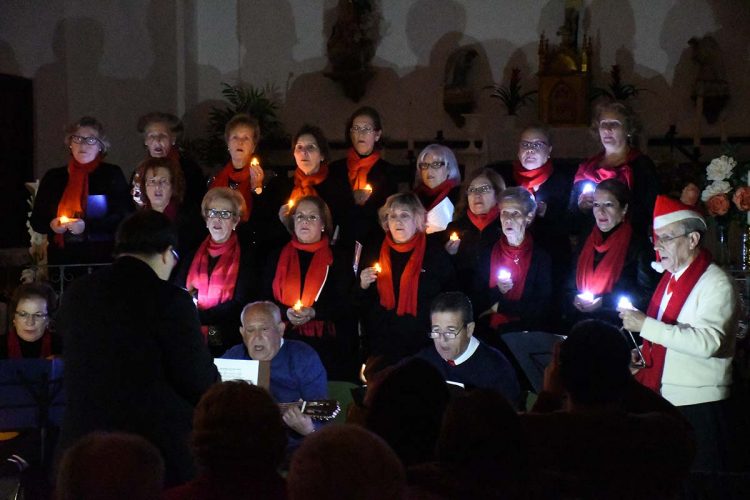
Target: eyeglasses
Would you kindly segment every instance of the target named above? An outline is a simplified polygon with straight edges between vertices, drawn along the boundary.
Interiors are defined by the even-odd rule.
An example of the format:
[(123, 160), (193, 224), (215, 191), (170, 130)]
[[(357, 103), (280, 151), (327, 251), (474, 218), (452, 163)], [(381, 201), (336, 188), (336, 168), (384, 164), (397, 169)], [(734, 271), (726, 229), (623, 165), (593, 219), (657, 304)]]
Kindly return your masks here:
[(387, 216), (387, 220), (390, 221), (394, 222), (398, 221), (405, 222), (410, 220), (413, 219), (413, 215), (407, 212), (401, 212), (403, 213), (395, 214), (388, 214)]
[(86, 136), (72, 135), (71, 138), (72, 142), (79, 144), (95, 145), (101, 141), (95, 136)]
[(660, 246), (662, 247), (667, 244), (675, 240), (688, 235), (689, 233), (684, 233), (679, 235), (673, 236), (668, 236), (660, 237), (654, 234), (654, 246)]
[(356, 134), (360, 133), (364, 135), (367, 135), (373, 132), (374, 130), (372, 127), (368, 126), (362, 126), (362, 127), (354, 125), (350, 129), (351, 134)]
[(308, 222), (313, 222), (311, 223), (317, 222), (321, 218), (317, 215), (313, 214), (309, 215), (305, 215), (300, 213), (296, 213), (294, 217), (295, 222), (300, 223), (307, 221)]
[(302, 153), (306, 152), (310, 154), (311, 154), (319, 150), (319, 147), (315, 144), (306, 144), (308, 145), (300, 144), (296, 144), (294, 150), (294, 151), (298, 153)]
[(23, 321), (31, 320), (31, 323), (35, 323), (37, 321), (41, 321), (48, 317), (48, 313), (30, 313), (23, 311), (16, 311), (15, 314), (18, 317)]
[(430, 163), (424, 162), (422, 162), (418, 163), (418, 168), (423, 171), (428, 169), (429, 168), (433, 170), (438, 170), (443, 167), (446, 166), (446, 162), (442, 161), (435, 161)]
[(152, 179), (148, 179), (147, 178), (146, 185), (150, 187), (154, 187), (158, 186), (162, 188), (167, 187), (171, 185), (171, 181), (169, 179), (161, 178), (163, 179), (150, 178)]
[(208, 209), (206, 212), (206, 217), (213, 219), (218, 218), (226, 220), (231, 218), (236, 214), (233, 212), (228, 210), (224, 210)]
[(436, 339), (442, 336), (444, 339), (449, 340), (455, 339), (463, 330), (466, 324), (459, 329), (450, 328), (445, 331), (441, 331), (437, 328), (432, 329), (428, 334), (428, 337), (432, 339)]
[(548, 146), (547, 142), (539, 141), (525, 141), (521, 140), (519, 144), (519, 149), (526, 151), (529, 150), (537, 152), (541, 152), (545, 151)]
[(170, 250), (176, 262), (179, 262), (180, 258), (180, 257), (177, 251), (173, 248), (170, 249)]
[(478, 186), (473, 187), (469, 187), (467, 190), (467, 195), (478, 194), (483, 194), (488, 193), (494, 191), (494, 189), (492, 185), (487, 184)]
[(609, 130), (613, 130), (621, 128), (623, 125), (621, 121), (617, 120), (601, 120), (599, 123), (599, 129)]

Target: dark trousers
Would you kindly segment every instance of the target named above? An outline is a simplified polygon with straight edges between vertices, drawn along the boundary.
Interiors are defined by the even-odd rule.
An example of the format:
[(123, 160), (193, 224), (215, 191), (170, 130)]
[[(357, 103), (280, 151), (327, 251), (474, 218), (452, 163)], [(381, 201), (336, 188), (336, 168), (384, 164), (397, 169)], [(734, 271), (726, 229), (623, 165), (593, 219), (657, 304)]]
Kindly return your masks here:
[(695, 432), (696, 446), (696, 453), (692, 469), (693, 471), (710, 472), (716, 472), (733, 470), (729, 460), (732, 455), (730, 448), (734, 444), (733, 431), (733, 421), (729, 400), (718, 401), (693, 405), (679, 406), (677, 408), (693, 427)]

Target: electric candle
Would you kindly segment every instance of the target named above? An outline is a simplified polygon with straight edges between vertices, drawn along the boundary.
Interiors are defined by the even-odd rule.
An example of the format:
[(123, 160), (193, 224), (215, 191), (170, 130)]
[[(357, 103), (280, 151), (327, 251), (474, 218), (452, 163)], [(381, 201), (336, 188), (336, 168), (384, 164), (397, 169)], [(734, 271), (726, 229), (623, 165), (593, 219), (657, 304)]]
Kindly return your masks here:
[(621, 296), (618, 302), (618, 309), (635, 309), (632, 303), (629, 298), (625, 296)]
[(578, 295), (579, 299), (589, 303), (593, 302), (595, 297), (594, 296), (590, 291), (585, 291), (579, 294)]
[(595, 191), (595, 187), (593, 183), (592, 182), (588, 182), (584, 184), (582, 193), (584, 194), (591, 193)]
[(498, 273), (498, 280), (502, 281), (506, 281), (511, 279), (511, 274), (508, 270), (504, 269), (500, 269)]

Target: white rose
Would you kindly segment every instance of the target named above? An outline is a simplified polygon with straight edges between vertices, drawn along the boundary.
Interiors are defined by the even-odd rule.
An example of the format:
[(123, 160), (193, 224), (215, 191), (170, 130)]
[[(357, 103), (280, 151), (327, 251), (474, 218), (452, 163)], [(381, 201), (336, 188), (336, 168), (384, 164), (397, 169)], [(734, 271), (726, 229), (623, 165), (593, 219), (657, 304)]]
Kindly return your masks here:
[(719, 158), (713, 159), (706, 169), (707, 175), (707, 179), (713, 181), (722, 181), (728, 178), (732, 175), (733, 168), (736, 166), (736, 161), (732, 158), (724, 155)]
[(721, 180), (719, 181), (715, 181), (707, 186), (703, 191), (701, 196), (701, 200), (705, 202), (709, 200), (713, 196), (717, 194), (728, 193), (731, 191), (731, 185), (725, 181)]

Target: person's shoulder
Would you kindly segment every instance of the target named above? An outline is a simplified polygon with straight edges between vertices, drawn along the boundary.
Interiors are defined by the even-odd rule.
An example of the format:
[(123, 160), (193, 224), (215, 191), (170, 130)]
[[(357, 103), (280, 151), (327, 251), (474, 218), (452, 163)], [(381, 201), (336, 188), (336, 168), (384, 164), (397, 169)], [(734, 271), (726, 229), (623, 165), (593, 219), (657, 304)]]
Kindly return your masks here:
[(248, 359), (248, 358), (244, 344), (240, 343), (233, 346), (226, 350), (224, 354), (221, 357), (221, 359)]
[(289, 355), (298, 358), (319, 358), (316, 350), (304, 342), (297, 340), (285, 339), (284, 344), (281, 349), (285, 349)]
[(115, 173), (117, 172), (122, 173), (122, 168), (118, 165), (106, 162), (102, 162), (96, 169), (94, 172), (111, 173)]
[(479, 344), (476, 350), (472, 355), (471, 358), (475, 357), (479, 359), (483, 358), (489, 360), (494, 363), (505, 366), (509, 363), (507, 357), (499, 350), (478, 339), (479, 340)]
[(734, 288), (734, 279), (720, 266), (715, 263), (711, 263), (698, 281), (709, 282), (711, 287), (718, 286)]

